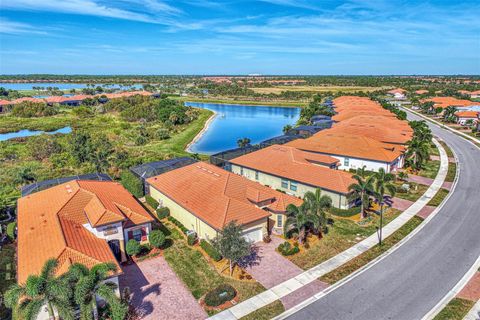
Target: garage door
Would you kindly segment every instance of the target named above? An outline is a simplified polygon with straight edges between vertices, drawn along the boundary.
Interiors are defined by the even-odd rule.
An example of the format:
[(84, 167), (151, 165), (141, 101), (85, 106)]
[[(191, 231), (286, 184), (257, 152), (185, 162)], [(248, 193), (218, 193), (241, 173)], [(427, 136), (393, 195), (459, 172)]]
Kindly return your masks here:
[(253, 229), (252, 229), (243, 233), (243, 236), (249, 241), (253, 242), (257, 242), (262, 241), (262, 235), (263, 235), (262, 231), (262, 227), (257, 228)]

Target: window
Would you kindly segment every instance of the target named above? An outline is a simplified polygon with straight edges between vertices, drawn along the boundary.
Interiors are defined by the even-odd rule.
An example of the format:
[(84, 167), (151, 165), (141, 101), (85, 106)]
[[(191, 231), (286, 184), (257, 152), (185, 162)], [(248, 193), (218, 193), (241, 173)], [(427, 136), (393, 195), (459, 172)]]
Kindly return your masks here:
[(255, 179), (258, 180), (259, 179), (259, 175), (258, 171), (255, 171)]
[(277, 227), (280, 228), (282, 227), (283, 223), (283, 215), (279, 215), (281, 214), (277, 215)]
[(290, 182), (290, 190), (295, 191), (297, 191), (297, 183), (295, 182)]
[(133, 239), (134, 239), (139, 242), (142, 240), (142, 229), (135, 229), (137, 230), (133, 230)]
[(242, 175), (242, 177), (244, 173), (243, 166), (240, 170), (240, 175)]
[(284, 188), (288, 188), (288, 180), (284, 179), (282, 179), (281, 182), (281, 187)]
[(344, 158), (344, 166), (349, 166), (349, 160), (351, 159), (347, 158)]

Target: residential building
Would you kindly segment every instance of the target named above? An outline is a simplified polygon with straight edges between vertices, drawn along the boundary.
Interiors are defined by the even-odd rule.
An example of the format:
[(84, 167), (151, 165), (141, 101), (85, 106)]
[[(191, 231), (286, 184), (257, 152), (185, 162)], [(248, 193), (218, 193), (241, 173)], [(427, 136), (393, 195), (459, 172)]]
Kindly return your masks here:
[(463, 126), (470, 122), (473, 126), (477, 124), (480, 113), (480, 112), (474, 111), (460, 111), (455, 113), (455, 117), (457, 118), (457, 123)]
[(179, 221), (187, 228), (196, 232), (199, 237), (208, 240), (215, 238), (225, 225), (232, 221), (242, 225), (244, 237), (253, 242), (262, 241), (263, 237), (273, 228), (282, 229), (285, 220), (286, 208), (289, 204), (301, 205), (302, 200), (298, 198), (279, 192), (215, 166), (204, 162), (197, 162), (147, 179), (151, 196), (159, 202), (161, 206), (168, 207), (170, 211), (170, 215)]
[(302, 151), (286, 145), (274, 145), (230, 160), (230, 166), (232, 172), (252, 180), (260, 183), (273, 189), (279, 190), (298, 197), (303, 197), (307, 191), (315, 192), (318, 188), (322, 190), (322, 193), (331, 197), (333, 205), (338, 208), (345, 209), (350, 206), (348, 199), (349, 192), (348, 187), (354, 182), (352, 174), (342, 171), (336, 169), (340, 164), (337, 158), (325, 155)]
[(387, 94), (391, 96), (395, 99), (400, 100), (404, 100), (406, 97), (406, 90), (399, 88), (395, 89), (394, 89), (387, 92)]

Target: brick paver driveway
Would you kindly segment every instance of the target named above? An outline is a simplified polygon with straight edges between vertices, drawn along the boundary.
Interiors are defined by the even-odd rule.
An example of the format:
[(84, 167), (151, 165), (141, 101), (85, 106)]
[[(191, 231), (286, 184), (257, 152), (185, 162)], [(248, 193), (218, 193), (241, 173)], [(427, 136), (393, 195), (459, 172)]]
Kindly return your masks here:
[[(262, 242), (255, 244), (258, 250), (257, 254), (258, 258), (256, 262), (246, 268), (246, 271), (250, 274), (260, 283), (265, 287), (269, 289), (287, 280), (296, 276), (304, 271), (299, 267), (274, 250), (283, 242), (281, 238), (272, 235), (272, 240), (270, 243), (266, 244)], [(317, 280), (280, 299), (287, 310), (306, 299), (321, 291), (329, 285)]]
[(122, 267), (124, 274), (120, 276), (120, 287), (122, 291), (125, 286), (129, 286), (132, 293), (131, 302), (135, 308), (140, 319), (205, 319), (207, 315), (184, 285), (169, 266), (163, 257), (156, 257), (136, 264), (129, 265)]

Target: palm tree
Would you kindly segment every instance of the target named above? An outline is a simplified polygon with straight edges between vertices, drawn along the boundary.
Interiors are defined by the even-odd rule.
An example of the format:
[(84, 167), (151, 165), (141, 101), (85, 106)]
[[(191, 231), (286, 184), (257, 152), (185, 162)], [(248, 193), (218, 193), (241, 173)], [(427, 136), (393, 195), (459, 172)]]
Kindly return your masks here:
[(428, 141), (417, 139), (419, 138), (414, 138), (407, 143), (408, 148), (406, 153), (406, 157), (412, 162), (412, 167), (417, 170), (421, 168), (424, 162), (426, 162), (429, 158), (429, 154), (430, 144)]
[(378, 235), (379, 237), (379, 245), (383, 244), (382, 243), (383, 216), (385, 203), (385, 199), (388, 192), (392, 198), (396, 192), (396, 188), (393, 183), (395, 180), (395, 176), (390, 173), (386, 173), (384, 169), (380, 168), (378, 172), (374, 174), (375, 183), (374, 184), (374, 193), (376, 200), (380, 206), (380, 218)]
[(113, 320), (123, 320), (128, 310), (128, 306), (122, 303), (120, 299), (116, 296), (115, 292), (117, 285), (112, 282), (107, 281), (109, 273), (117, 271), (116, 265), (112, 263), (103, 263), (94, 266), (90, 269), (80, 264), (73, 264), (69, 270), (69, 280), (76, 282), (74, 293), (74, 300), (76, 304), (80, 306), (80, 315), (82, 320), (87, 320), (92, 319), (92, 314), (94, 319), (98, 319), (98, 314), (96, 296), (98, 296), (105, 300), (111, 308)]
[(283, 132), (284, 134), (288, 134), (293, 128), (293, 126), (288, 124), (283, 127)]
[(314, 229), (319, 229), (320, 223), (318, 216), (309, 212), (304, 204), (298, 207), (292, 204), (287, 206), (287, 218), (284, 225), (284, 233), (285, 235), (294, 228), (298, 231), (299, 242), (303, 243), (306, 237), (306, 231), (308, 226), (313, 225)]
[(62, 277), (56, 277), (55, 273), (58, 263), (56, 259), (48, 259), (44, 265), (39, 275), (30, 275), (24, 285), (13, 284), (5, 294), (5, 305), (9, 308), (17, 308), (22, 317), (28, 320), (36, 319), (42, 308), (46, 305), (50, 319), (54, 319), (58, 316), (65, 320), (74, 319), (73, 310), (68, 299), (71, 289), (67, 284)]
[(242, 138), (238, 140), (237, 139), (237, 143), (238, 147), (243, 148), (249, 145), (250, 145), (251, 140), (250, 139), (245, 137), (246, 138)]
[(318, 236), (321, 237), (322, 235), (322, 226), (326, 230), (328, 221), (326, 213), (326, 209), (330, 208), (332, 205), (332, 199), (327, 195), (321, 195), (321, 189), (317, 188), (314, 192), (308, 191), (304, 196), (304, 201), (306, 208), (308, 212), (317, 216), (319, 221), (318, 232)]
[(360, 168), (362, 169), (357, 169), (357, 173), (352, 176), (357, 182), (352, 184), (347, 188), (351, 191), (350, 198), (353, 201), (360, 200), (361, 206), (361, 217), (362, 219), (366, 217), (365, 212), (365, 206), (369, 206), (370, 196), (373, 192), (373, 186), (374, 176), (367, 176), (366, 172), (365, 167)]
[(445, 110), (443, 116), (444, 123), (445, 122), (452, 122), (452, 120), (454, 117), (454, 115), (457, 111), (456, 107), (452, 106), (448, 106)]

